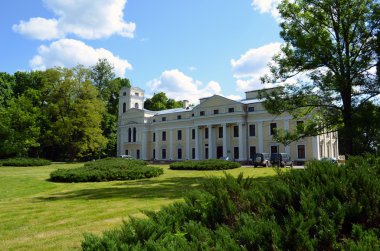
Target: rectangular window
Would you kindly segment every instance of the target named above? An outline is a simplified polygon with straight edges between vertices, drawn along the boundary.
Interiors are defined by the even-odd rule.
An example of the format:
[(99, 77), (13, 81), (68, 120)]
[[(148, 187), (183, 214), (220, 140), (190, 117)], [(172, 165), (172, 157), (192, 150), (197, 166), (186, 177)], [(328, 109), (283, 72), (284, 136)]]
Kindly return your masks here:
[(153, 142), (157, 141), (156, 140), (156, 133), (153, 133)]
[(178, 130), (177, 133), (177, 138), (178, 140), (182, 140), (182, 130)]
[(162, 117), (162, 121), (166, 121), (166, 117)]
[(278, 146), (276, 145), (272, 145), (270, 149), (271, 149), (271, 153), (278, 153)]
[(178, 148), (177, 153), (177, 159), (182, 159), (182, 149), (180, 148)]
[(278, 123), (270, 123), (270, 135), (275, 135), (276, 134), (277, 124)]
[(162, 134), (162, 141), (166, 141), (166, 131), (163, 131)]
[(254, 112), (254, 110), (255, 110), (253, 106), (249, 107), (248, 108), (248, 112)]
[(254, 156), (256, 153), (256, 147), (254, 146), (250, 146), (250, 159), (252, 160)]
[(192, 117), (194, 117), (194, 113), (192, 113)]
[(209, 159), (209, 151), (208, 150), (210, 149), (206, 148), (205, 149), (205, 159)]
[(204, 116), (205, 115), (205, 111), (200, 111), (200, 116)]
[(238, 126), (234, 126), (233, 129), (233, 137), (239, 137), (239, 130)]
[(127, 150), (125, 150), (125, 155), (129, 155), (129, 151)]
[(166, 149), (162, 149), (162, 154), (161, 152), (162, 156), (162, 159), (166, 159)]
[(219, 110), (217, 109), (213, 111), (215, 115), (216, 114), (219, 114)]
[(231, 113), (235, 112), (234, 111), (234, 108), (232, 107), (233, 108), (228, 108), (228, 112)]
[(195, 159), (195, 148), (192, 148), (192, 159)]
[(219, 127), (218, 130), (218, 136), (219, 138), (223, 138), (223, 127)]
[(135, 96), (139, 96), (139, 92), (138, 94), (136, 91)]
[(194, 141), (195, 137), (195, 129), (192, 129), (192, 138)]
[(234, 157), (235, 161), (237, 159), (239, 159), (239, 147), (234, 147)]
[(153, 159), (156, 159), (156, 152), (154, 148), (153, 151)]
[(209, 137), (209, 131), (207, 127), (205, 129), (205, 139), (208, 139)]
[(138, 148), (136, 151), (136, 158), (139, 159), (140, 159), (140, 151)]
[(298, 145), (297, 147), (298, 159), (305, 159), (306, 157), (305, 145)]
[(255, 133), (255, 124), (251, 124), (250, 126), (249, 124), (249, 136), (253, 137), (256, 136)]
[(178, 115), (177, 118), (177, 120), (181, 120), (182, 116), (180, 115)]

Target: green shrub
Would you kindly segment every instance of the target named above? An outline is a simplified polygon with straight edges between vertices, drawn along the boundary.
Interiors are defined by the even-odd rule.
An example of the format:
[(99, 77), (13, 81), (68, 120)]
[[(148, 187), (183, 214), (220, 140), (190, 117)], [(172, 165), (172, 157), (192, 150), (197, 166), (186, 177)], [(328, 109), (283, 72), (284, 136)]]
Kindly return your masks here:
[(147, 166), (147, 162), (140, 160), (133, 160), (118, 158), (108, 158), (101, 160), (86, 163), (83, 167), (71, 169), (60, 169), (53, 171), (50, 175), (50, 180), (57, 182), (96, 182), (118, 180), (131, 180), (156, 177), (163, 173), (163, 169), (156, 167)]
[(176, 203), (157, 212), (147, 212), (148, 219), (132, 219), (121, 228), (104, 233), (101, 238), (87, 233), (82, 244), (83, 250), (282, 250), (380, 250), (380, 159), (351, 158), (344, 167), (327, 162), (310, 162), (305, 170), (293, 170), (281, 173), (277, 176), (260, 180), (242, 177), (234, 178), (229, 175), (221, 179), (213, 178), (206, 181), (201, 191), (195, 191), (186, 196), (184, 203)]
[(177, 170), (224, 170), (237, 168), (241, 166), (241, 164), (237, 162), (233, 162), (219, 159), (210, 159), (206, 160), (189, 160), (185, 161), (177, 162), (170, 164), (170, 169)]
[(16, 166), (20, 167), (33, 166), (46, 166), (51, 164), (51, 161), (45, 159), (39, 158), (12, 158), (10, 159), (2, 160), (0, 161), (0, 165), (7, 166)]

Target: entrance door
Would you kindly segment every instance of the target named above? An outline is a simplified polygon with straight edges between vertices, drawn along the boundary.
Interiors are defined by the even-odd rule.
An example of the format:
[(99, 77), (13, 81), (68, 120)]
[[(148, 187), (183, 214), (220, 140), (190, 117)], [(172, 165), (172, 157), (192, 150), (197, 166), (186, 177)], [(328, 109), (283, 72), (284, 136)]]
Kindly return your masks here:
[(220, 157), (225, 157), (227, 156), (223, 156), (223, 146), (217, 146), (217, 159), (222, 158)]

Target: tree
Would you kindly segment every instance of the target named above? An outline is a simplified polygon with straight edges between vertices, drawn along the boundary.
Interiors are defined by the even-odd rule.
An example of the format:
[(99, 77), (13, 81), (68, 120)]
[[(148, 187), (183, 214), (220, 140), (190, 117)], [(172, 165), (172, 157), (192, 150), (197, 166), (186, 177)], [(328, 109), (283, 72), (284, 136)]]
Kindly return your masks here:
[(102, 100), (108, 100), (111, 94), (110, 85), (111, 81), (115, 78), (114, 69), (114, 67), (109, 63), (107, 59), (103, 58), (98, 60), (97, 64), (92, 67), (91, 68), (91, 77), (93, 80), (95, 86), (98, 90), (100, 96)]
[(82, 81), (82, 70), (76, 71), (70, 69), (60, 68), (54, 69), (60, 73), (60, 77), (54, 82), (50, 96), (46, 100), (47, 105), (46, 109), (50, 116), (51, 129), (46, 133), (46, 137), (50, 139), (52, 145), (50, 146), (54, 151), (62, 153), (61, 158), (67, 158), (71, 160), (78, 158), (80, 159), (93, 157), (100, 147), (104, 147), (108, 141), (102, 134), (101, 123), (103, 114), (105, 111), (105, 107), (102, 101), (98, 97), (98, 91), (89, 80)]
[(0, 146), (0, 157), (21, 156), (28, 156), (28, 153), (31, 148), (39, 146), (38, 139), (40, 133), (40, 129), (37, 120), (39, 113), (39, 109), (33, 106), (32, 101), (24, 95), (19, 96), (19, 97), (8, 100), (8, 105), (4, 107), (0, 107), (0, 135), (1, 139)]
[(99, 97), (105, 105), (107, 111), (103, 115), (102, 121), (101, 125), (102, 125), (103, 134), (108, 140), (108, 144), (103, 151), (103, 155), (110, 156), (116, 156), (117, 146), (117, 131), (118, 109), (118, 102), (119, 92), (122, 87), (131, 87), (129, 79), (119, 78), (115, 78), (114, 67), (105, 59), (99, 59), (95, 66), (91, 67), (90, 71), (91, 71), (90, 75), (93, 81), (95, 87), (98, 89)]
[(184, 105), (182, 101), (176, 101), (173, 99), (169, 99), (164, 92), (158, 92), (160, 93), (155, 93), (151, 99), (147, 98), (144, 103), (144, 108), (153, 111), (158, 111), (167, 109), (180, 108)]
[(13, 76), (9, 74), (4, 72), (0, 72), (0, 106), (2, 106), (6, 105), (7, 101), (11, 99), (13, 97), (13, 93), (12, 88), (14, 85), (14, 81), (15, 81)]
[(353, 115), (353, 119), (354, 127), (351, 133), (353, 136), (353, 154), (371, 153), (372, 154), (380, 152), (380, 106), (374, 104), (370, 102), (364, 102), (361, 106), (354, 109)]
[(373, 71), (376, 67), (378, 60), (376, 53), (379, 49), (378, 35), (380, 20), (379, 4), (377, 0), (285, 0), (279, 4), (279, 9), (282, 19), (281, 26), (282, 30), (280, 34), (285, 42), (281, 49), (281, 54), (274, 56), (274, 63), (270, 66), (272, 75), (263, 77), (263, 82), (282, 82), (293, 77), (302, 75), (294, 85), (286, 84), (285, 88), (267, 92), (261, 92), (259, 97), (267, 99), (263, 104), (269, 112), (278, 114), (287, 111), (295, 117), (302, 117), (308, 120), (308, 130), (303, 130), (299, 137), (318, 134), (340, 128), (344, 141), (344, 154), (353, 154), (353, 111), (369, 100), (376, 98), (380, 93), (380, 86)]

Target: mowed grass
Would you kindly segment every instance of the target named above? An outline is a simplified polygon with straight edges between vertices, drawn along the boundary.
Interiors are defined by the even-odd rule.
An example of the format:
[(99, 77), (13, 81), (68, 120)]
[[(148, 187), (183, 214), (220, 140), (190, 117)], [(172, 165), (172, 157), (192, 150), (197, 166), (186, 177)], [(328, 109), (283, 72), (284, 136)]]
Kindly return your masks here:
[[(84, 164), (55, 164), (45, 167), (0, 167), (0, 250), (78, 250), (83, 239), (83, 233), (88, 232), (99, 234), (106, 230), (121, 226), (123, 220), (128, 220), (128, 216), (143, 217), (142, 210), (158, 210), (163, 206), (182, 199), (185, 192), (197, 187), (203, 181), (211, 176), (224, 176), (223, 171), (177, 171), (171, 170), (165, 165), (159, 166), (164, 168), (164, 174), (156, 178), (132, 181), (121, 181), (90, 183), (54, 183), (47, 181), (50, 172), (59, 168), (74, 168)], [(274, 175), (275, 171), (270, 168), (261, 168), (241, 167), (241, 168), (225, 171), (235, 176), (243, 172), (245, 177), (260, 177)]]

